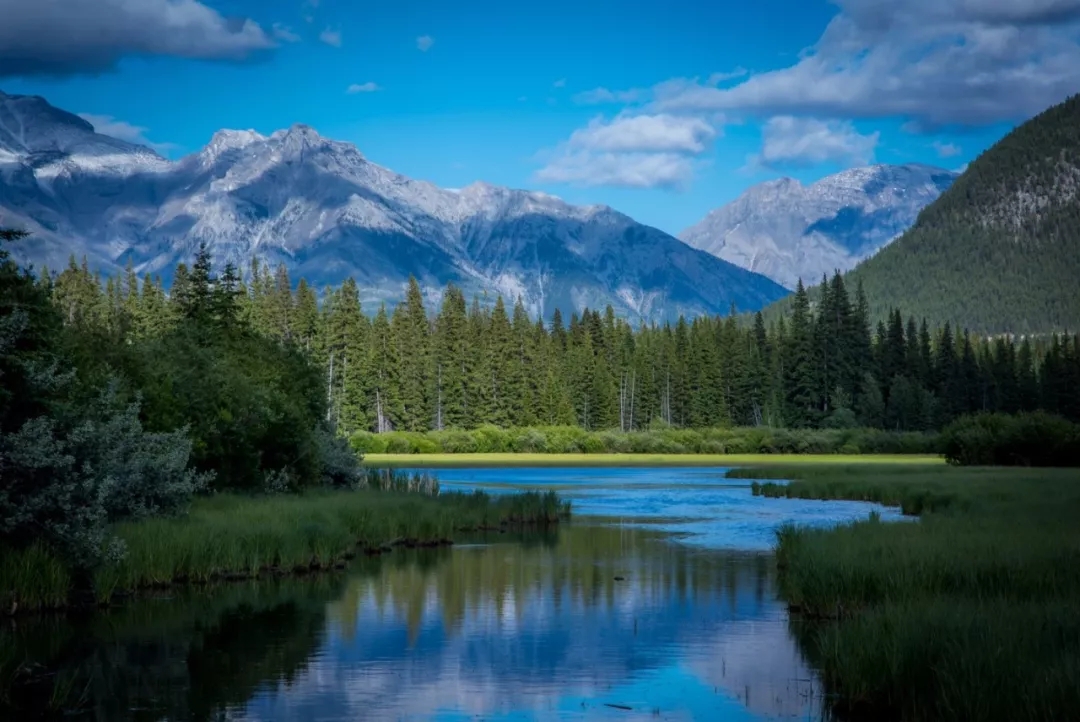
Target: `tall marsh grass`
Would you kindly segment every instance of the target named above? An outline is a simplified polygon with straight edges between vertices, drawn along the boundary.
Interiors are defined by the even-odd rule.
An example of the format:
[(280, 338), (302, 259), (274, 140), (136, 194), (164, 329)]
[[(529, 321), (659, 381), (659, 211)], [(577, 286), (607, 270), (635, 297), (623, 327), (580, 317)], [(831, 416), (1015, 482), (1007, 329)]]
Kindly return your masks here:
[[(114, 533), (123, 542), (127, 552), (120, 561), (104, 565), (95, 573), (95, 592), (100, 602), (106, 602), (117, 593), (183, 582), (204, 583), (223, 577), (245, 577), (268, 572), (303, 572), (339, 564), (361, 551), (375, 552), (396, 544), (421, 545), (448, 543), (458, 531), (526, 524), (550, 525), (569, 515), (570, 507), (553, 492), (492, 496), (482, 493), (415, 493), (411, 491), (325, 491), (258, 497), (223, 494), (195, 500), (187, 517), (157, 518), (115, 526)], [(0, 556), (0, 595), (21, 610), (64, 607), (72, 580), (67, 568), (41, 546), (18, 552), (8, 550)], [(430, 477), (397, 475), (386, 484), (393, 490), (419, 485), (431, 491)]]
[(804, 637), (809, 658), (817, 665), (834, 708), (843, 716), (887, 720), (1064, 720), (1080, 711), (1080, 498), (1080, 473), (1073, 469), (961, 468), (947, 466), (848, 468), (818, 466), (744, 470), (730, 475), (766, 480), (797, 476), (790, 484), (754, 482), (755, 494), (814, 499), (856, 499), (894, 505), (921, 517), (917, 523), (883, 523), (871, 520), (828, 530), (786, 526), (778, 531), (776, 552), (782, 597), (803, 616), (823, 621)]

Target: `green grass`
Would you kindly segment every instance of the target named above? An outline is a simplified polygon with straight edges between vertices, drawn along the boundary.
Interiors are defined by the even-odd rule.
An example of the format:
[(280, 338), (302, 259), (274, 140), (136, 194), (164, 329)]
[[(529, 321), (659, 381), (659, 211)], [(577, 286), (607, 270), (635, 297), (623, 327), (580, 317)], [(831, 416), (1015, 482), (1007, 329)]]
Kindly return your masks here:
[(759, 479), (796, 478), (791, 484), (754, 483), (755, 493), (774, 497), (868, 500), (897, 506), (921, 517), (917, 523), (882, 523), (873, 519), (827, 531), (788, 526), (779, 531), (776, 551), (782, 597), (806, 618), (824, 619), (803, 636), (808, 655), (819, 668), (834, 708), (851, 716), (889, 720), (1063, 720), (1080, 707), (1080, 504), (1080, 471), (1069, 469), (972, 468), (886, 465), (875, 467), (786, 466), (732, 471), (729, 476)]
[[(510, 453), (367, 454), (364, 459), (365, 466), (386, 468), (523, 467), (623, 467), (627, 466), (650, 467), (726, 467), (756, 465), (787, 465), (842, 464), (859, 465), (876, 464), (905, 465), (940, 465), (944, 463), (942, 457), (931, 455), (912, 455), (772, 454), (627, 454), (605, 453)], [(770, 478), (784, 478), (785, 473)]]
[[(552, 524), (570, 513), (569, 503), (561, 502), (555, 493), (527, 493), (494, 497), (482, 493), (429, 495), (383, 491), (328, 491), (256, 498), (225, 494), (196, 500), (189, 514), (180, 518), (156, 518), (116, 526), (114, 534), (125, 542), (127, 553), (120, 562), (103, 566), (95, 575), (95, 591), (100, 602), (107, 602), (115, 593), (182, 582), (207, 582), (223, 576), (248, 576), (264, 572), (299, 572), (331, 566), (361, 551), (373, 551), (392, 544), (427, 544), (448, 542), (458, 531), (522, 524)], [(41, 546), (18, 552), (8, 550), (0, 556), (0, 593), (9, 609), (13, 601), (23, 610), (64, 606), (72, 580), (66, 567)]]

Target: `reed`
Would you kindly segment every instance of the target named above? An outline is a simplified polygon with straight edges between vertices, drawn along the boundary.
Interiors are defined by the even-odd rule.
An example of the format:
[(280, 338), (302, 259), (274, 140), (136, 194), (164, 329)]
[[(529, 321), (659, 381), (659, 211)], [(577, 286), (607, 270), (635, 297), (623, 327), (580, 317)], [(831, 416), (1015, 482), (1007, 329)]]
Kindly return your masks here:
[(944, 466), (849, 468), (818, 466), (741, 470), (730, 476), (764, 480), (797, 477), (789, 484), (772, 481), (754, 482), (755, 493), (771, 497), (866, 500), (902, 507), (906, 513), (919, 515), (918, 523), (882, 523), (876, 518), (830, 530), (785, 526), (778, 531), (776, 552), (781, 594), (800, 618), (818, 620), (803, 637), (810, 659), (819, 667), (833, 709), (845, 718), (913, 720), (968, 720), (1065, 719), (1080, 706), (1080, 606), (1080, 479), (1074, 469), (958, 468)]
[[(187, 516), (176, 518), (155, 518), (115, 526), (115, 535), (124, 542), (126, 553), (120, 561), (102, 566), (95, 573), (95, 595), (103, 604), (119, 593), (183, 583), (204, 583), (219, 579), (241, 579), (263, 574), (307, 573), (340, 565), (358, 553), (380, 553), (396, 545), (429, 546), (450, 543), (456, 532), (527, 525), (549, 526), (570, 515), (570, 506), (553, 492), (491, 496), (484, 493), (417, 493), (413, 491), (315, 491), (304, 494), (257, 497), (223, 494), (196, 500)], [(18, 611), (65, 606), (72, 579), (66, 567), (42, 546), (22, 551), (8, 551), (0, 557), (0, 589)], [(390, 489), (409, 485), (420, 477), (399, 477), (389, 483)]]

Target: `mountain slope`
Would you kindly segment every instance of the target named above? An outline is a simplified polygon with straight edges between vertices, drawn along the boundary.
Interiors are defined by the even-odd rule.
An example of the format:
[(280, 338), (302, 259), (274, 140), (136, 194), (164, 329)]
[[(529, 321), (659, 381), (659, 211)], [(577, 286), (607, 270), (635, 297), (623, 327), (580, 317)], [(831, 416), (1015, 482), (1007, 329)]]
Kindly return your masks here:
[(975, 160), (946, 193), (924, 210), (913, 228), (851, 273), (851, 283), (861, 280), (876, 316), (893, 306), (936, 323), (951, 322), (978, 332), (1040, 332), (1077, 329), (1080, 324), (1080, 96), (1075, 96), (1019, 126)]
[(805, 283), (814, 283), (837, 270), (846, 271), (877, 251), (914, 223), (920, 211), (951, 185), (957, 173), (921, 164), (877, 165), (843, 171), (806, 186), (788, 177), (753, 186), (734, 201), (709, 213), (703, 220), (678, 235), (684, 242), (746, 269), (756, 271), (791, 289), (801, 277)]
[(575, 207), (553, 196), (478, 183), (456, 191), (413, 180), (370, 162), (353, 145), (326, 139), (304, 124), (264, 136), (252, 131), (218, 131), (205, 149), (170, 163), (149, 150), (99, 135), (82, 119), (56, 109), (40, 98), (0, 95), (0, 223), (32, 230), (33, 243), (14, 251), (24, 259), (56, 266), (66, 264), (69, 254), (86, 255), (94, 266), (112, 272), (131, 261), (139, 272), (168, 274), (176, 262), (190, 260), (200, 242), (208, 242), (216, 262), (231, 261), (245, 269), (253, 256), (272, 263), (285, 262), (295, 279), (301, 276), (320, 286), (355, 277), (367, 302), (402, 299), (408, 275), (415, 275), (431, 296), (453, 281), (467, 292), (520, 296), (533, 314), (611, 305), (624, 317), (653, 320), (727, 311), (732, 302), (742, 309), (756, 309), (785, 295), (785, 290), (768, 279), (686, 246), (675, 238), (603, 206)]

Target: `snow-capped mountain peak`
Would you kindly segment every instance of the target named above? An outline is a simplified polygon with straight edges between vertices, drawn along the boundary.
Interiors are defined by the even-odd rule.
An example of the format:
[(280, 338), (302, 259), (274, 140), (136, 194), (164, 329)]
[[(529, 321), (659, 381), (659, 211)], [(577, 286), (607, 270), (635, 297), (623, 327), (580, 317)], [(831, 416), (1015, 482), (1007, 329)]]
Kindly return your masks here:
[[(454, 192), (394, 172), (367, 160), (354, 145), (326, 138), (302, 123), (265, 135), (250, 130), (218, 130), (203, 149), (174, 163), (147, 150), (97, 134), (89, 124), (38, 99), (33, 104), (1, 96), (0, 118), (7, 130), (9, 162), (0, 157), (0, 225), (30, 229), (34, 243), (23, 244), (22, 258), (54, 267), (65, 265), (69, 254), (86, 255), (91, 265), (112, 273), (131, 260), (138, 272), (169, 274), (177, 262), (189, 260), (200, 243), (207, 242), (218, 265), (227, 260), (245, 269), (253, 256), (271, 264), (286, 263), (294, 279), (303, 277), (320, 287), (355, 277), (365, 303), (400, 299), (412, 274), (431, 296), (453, 281), (470, 294), (519, 296), (532, 314), (551, 314), (557, 306), (566, 313), (611, 305), (623, 316), (653, 320), (726, 311), (733, 301), (742, 309), (755, 309), (785, 294), (783, 289), (768, 279), (736, 267), (603, 206), (574, 206), (555, 196), (478, 182)], [(25, 150), (24, 137), (76, 138), (74, 142), (44, 146), (61, 149), (44, 165)], [(84, 148), (108, 148), (88, 164)]]
[(825, 274), (848, 270), (884, 246), (913, 224), (920, 211), (950, 186), (958, 174), (923, 164), (889, 165), (880, 164), (846, 170), (805, 186), (793, 178), (782, 178), (753, 186), (732, 202), (709, 213), (701, 222), (685, 230), (679, 237), (691, 245), (747, 269), (761, 273), (791, 289), (801, 277), (805, 283), (815, 283)]

